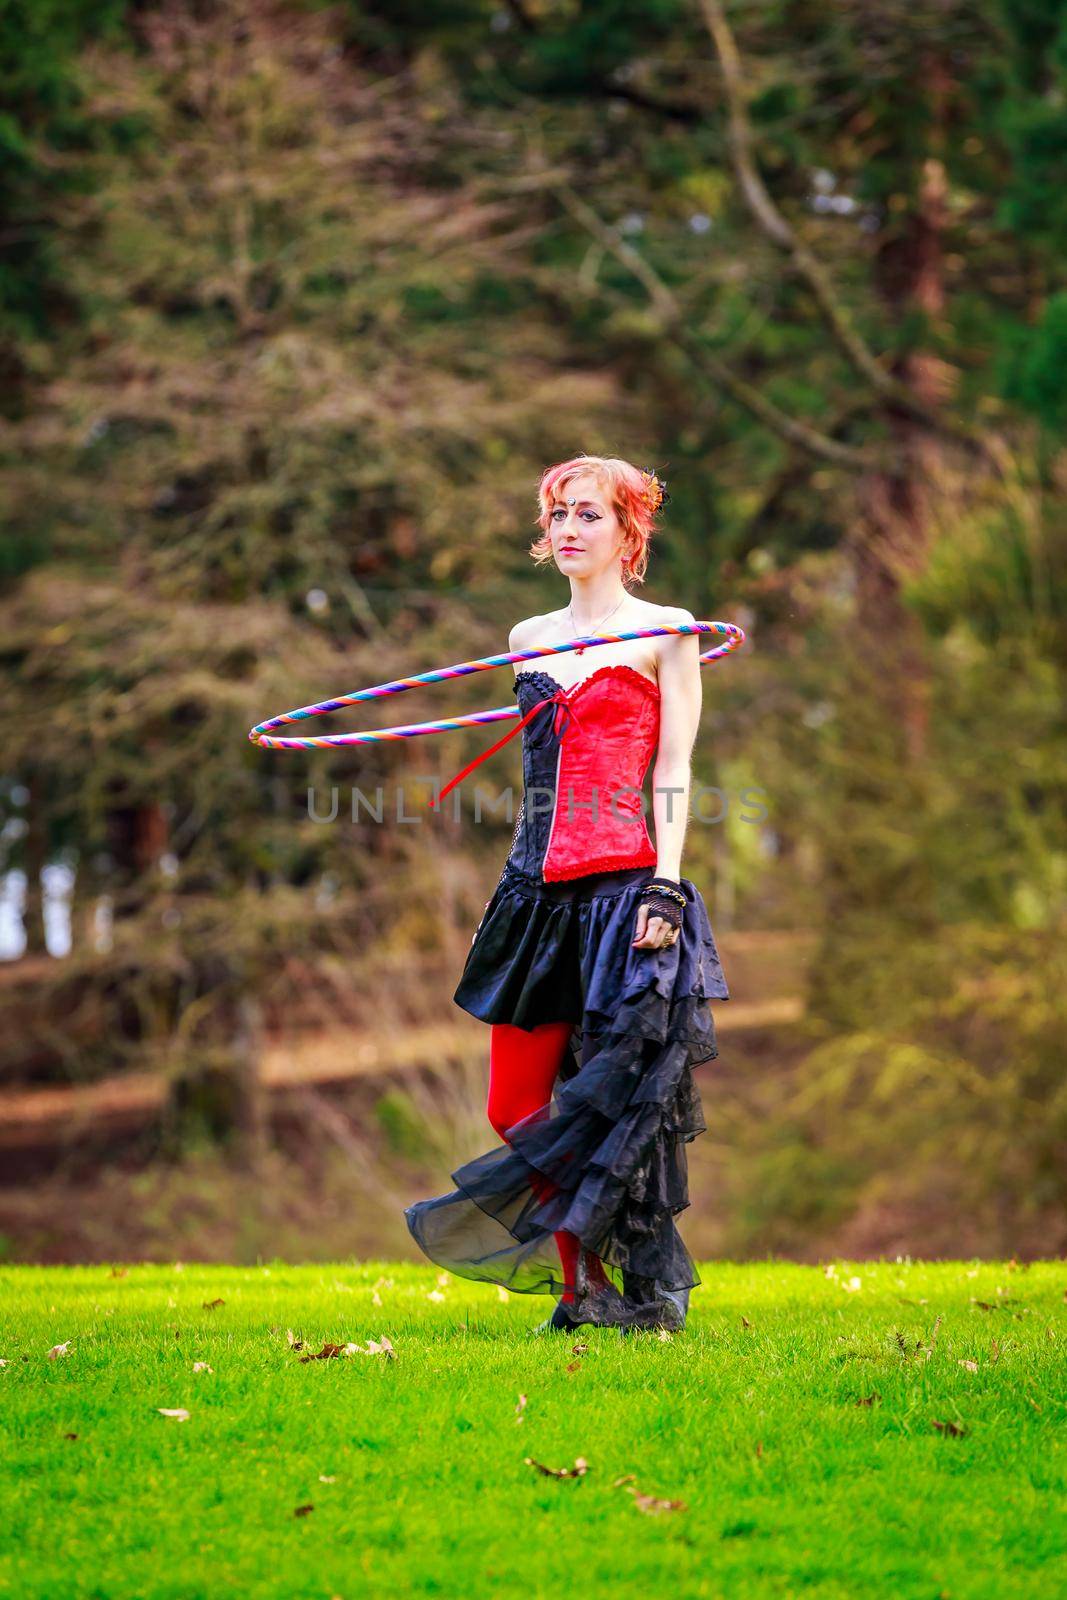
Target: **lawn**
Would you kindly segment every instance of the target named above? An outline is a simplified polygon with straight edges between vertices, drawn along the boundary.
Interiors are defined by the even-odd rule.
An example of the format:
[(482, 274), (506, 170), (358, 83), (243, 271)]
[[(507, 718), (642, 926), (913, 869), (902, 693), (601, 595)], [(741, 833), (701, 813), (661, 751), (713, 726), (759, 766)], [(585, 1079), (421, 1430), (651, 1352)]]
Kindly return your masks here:
[(673, 1338), (596, 1329), (535, 1339), (530, 1331), (553, 1303), (455, 1279), (431, 1267), (381, 1262), (241, 1268), (189, 1264), (0, 1269), (0, 1413), (3, 1429), (0, 1594), (37, 1599), (194, 1597), (519, 1596), (821, 1597), (934, 1600), (1067, 1594), (1064, 1423), (1067, 1410), (1067, 1263), (885, 1262), (701, 1264), (687, 1331)]

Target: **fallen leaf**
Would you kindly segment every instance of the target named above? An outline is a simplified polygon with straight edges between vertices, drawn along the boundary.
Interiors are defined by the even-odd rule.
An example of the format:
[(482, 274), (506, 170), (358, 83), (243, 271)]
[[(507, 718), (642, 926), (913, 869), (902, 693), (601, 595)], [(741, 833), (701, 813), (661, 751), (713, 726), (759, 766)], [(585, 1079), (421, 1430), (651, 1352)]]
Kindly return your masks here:
[(53, 1360), (68, 1354), (71, 1341), (69, 1341), (53, 1346), (47, 1353), (48, 1359)]
[(950, 1420), (945, 1420), (933, 1419), (932, 1425), (936, 1428), (954, 1437), (961, 1436), (966, 1432), (965, 1428)]
[(159, 1414), (171, 1419), (182, 1422), (189, 1420), (190, 1414), (187, 1409), (181, 1408), (172, 1409), (162, 1408), (156, 1408)]
[(854, 1403), (857, 1405), (872, 1406), (879, 1398), (877, 1394), (873, 1393), (867, 1396), (858, 1397)]
[(568, 1372), (573, 1372), (579, 1370), (582, 1365), (582, 1358), (578, 1357), (567, 1365), (566, 1370)]
[(307, 1515), (314, 1510), (314, 1505), (309, 1503), (295, 1508), (293, 1515), (296, 1517), (302, 1517)]
[(292, 1329), (286, 1330), (288, 1344), (291, 1349), (298, 1350), (304, 1348), (303, 1340), (297, 1338)]
[(967, 1370), (973, 1373), (979, 1371), (978, 1363), (970, 1359), (960, 1359), (959, 1364)]
[(686, 1509), (685, 1502), (680, 1500), (658, 1499), (654, 1496), (634, 1494), (634, 1501), (638, 1508), (647, 1514), (656, 1514), (668, 1511), (677, 1511)]
[(743, 1313), (740, 1319), (743, 1327), (750, 1330), (753, 1325)]
[(635, 1476), (633, 1473), (621, 1476), (614, 1481), (612, 1487), (620, 1487), (636, 1481)]
[(552, 1468), (530, 1457), (526, 1457), (523, 1461), (545, 1475), (559, 1479), (580, 1477), (588, 1471), (588, 1464), (585, 1458), (577, 1457), (573, 1468), (564, 1468), (558, 1469)]
[(65, 1440), (75, 1441), (78, 1439), (79, 1435), (73, 1432), (69, 1432), (64, 1435)]
[(345, 1347), (339, 1344), (326, 1342), (320, 1352), (304, 1355), (299, 1358), (300, 1362), (304, 1363), (314, 1360), (329, 1359), (341, 1356), (345, 1352)]
[(203, 1309), (215, 1309), (225, 1304), (224, 1298), (217, 1298), (211, 1301), (203, 1303)]

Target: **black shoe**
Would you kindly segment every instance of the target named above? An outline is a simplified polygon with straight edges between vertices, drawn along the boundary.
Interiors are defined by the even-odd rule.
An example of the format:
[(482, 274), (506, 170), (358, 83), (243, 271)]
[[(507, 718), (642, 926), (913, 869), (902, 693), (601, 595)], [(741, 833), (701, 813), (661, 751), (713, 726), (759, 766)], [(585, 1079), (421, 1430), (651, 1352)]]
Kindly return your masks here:
[(586, 1319), (577, 1320), (573, 1314), (570, 1306), (561, 1300), (556, 1305), (550, 1317), (546, 1319), (532, 1331), (536, 1334), (541, 1334), (552, 1331), (573, 1331), (583, 1325)]

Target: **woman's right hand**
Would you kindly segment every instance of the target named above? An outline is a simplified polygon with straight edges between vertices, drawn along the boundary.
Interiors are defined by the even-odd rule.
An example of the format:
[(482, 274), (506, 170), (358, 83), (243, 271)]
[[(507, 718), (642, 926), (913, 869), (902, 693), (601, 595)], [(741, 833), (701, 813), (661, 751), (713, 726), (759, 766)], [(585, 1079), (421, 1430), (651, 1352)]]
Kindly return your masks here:
[(632, 943), (632, 948), (667, 948), (677, 942), (680, 930), (674, 928), (665, 919), (658, 915), (646, 904), (641, 904), (638, 910), (636, 924), (636, 935)]

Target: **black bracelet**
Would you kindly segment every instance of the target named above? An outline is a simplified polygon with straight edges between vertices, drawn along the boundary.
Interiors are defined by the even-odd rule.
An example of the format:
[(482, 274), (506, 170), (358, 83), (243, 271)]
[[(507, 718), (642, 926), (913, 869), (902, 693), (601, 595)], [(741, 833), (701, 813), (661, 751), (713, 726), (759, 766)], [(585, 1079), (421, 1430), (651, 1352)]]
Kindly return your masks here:
[(688, 898), (681, 889), (681, 884), (657, 875), (644, 886), (646, 891), (658, 893), (665, 897), (670, 899), (683, 908), (688, 904)]
[(680, 883), (658, 874), (644, 885), (641, 903), (647, 907), (651, 916), (659, 917), (675, 931), (680, 930), (683, 922), (683, 911), (689, 900), (682, 890)]

